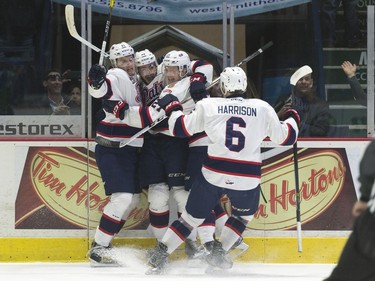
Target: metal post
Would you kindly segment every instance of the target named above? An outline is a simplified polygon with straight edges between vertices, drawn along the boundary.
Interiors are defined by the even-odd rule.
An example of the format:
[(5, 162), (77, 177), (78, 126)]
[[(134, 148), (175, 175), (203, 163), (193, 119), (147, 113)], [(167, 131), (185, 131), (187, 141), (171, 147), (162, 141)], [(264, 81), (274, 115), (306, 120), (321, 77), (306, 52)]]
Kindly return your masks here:
[[(92, 138), (93, 137), (92, 133), (92, 129), (91, 129), (93, 124), (92, 119), (92, 99), (91, 95), (88, 94), (88, 87), (85, 79), (85, 83), (87, 91), (86, 90), (87, 102), (87, 134), (88, 138)], [(88, 19), (88, 41), (92, 42), (92, 5), (88, 5), (87, 13)], [(92, 65), (92, 52), (90, 51), (88, 52), (87, 53), (87, 58), (86, 63), (82, 68), (82, 69), (85, 73), (85, 77), (86, 77), (90, 66)]]
[(234, 56), (235, 52), (234, 47), (234, 11), (233, 0), (231, 0), (230, 11), (230, 66), (234, 66), (234, 62), (235, 60)]
[(227, 4), (226, 0), (223, 0), (223, 7), (222, 5), (223, 11), (223, 19), (222, 23), (223, 27), (223, 69), (228, 66), (227, 55)]
[(374, 6), (370, 4), (367, 8), (367, 137), (374, 137), (374, 78)]
[[(81, 94), (82, 92), (81, 101), (81, 137), (84, 138), (85, 136), (86, 128), (85, 123), (86, 125), (86, 100), (84, 96), (85, 95), (87, 95), (86, 74), (86, 63), (87, 47), (83, 44), (81, 44)], [(87, 38), (86, 33), (86, 5), (85, 1), (81, 1), (81, 34), (82, 38)]]

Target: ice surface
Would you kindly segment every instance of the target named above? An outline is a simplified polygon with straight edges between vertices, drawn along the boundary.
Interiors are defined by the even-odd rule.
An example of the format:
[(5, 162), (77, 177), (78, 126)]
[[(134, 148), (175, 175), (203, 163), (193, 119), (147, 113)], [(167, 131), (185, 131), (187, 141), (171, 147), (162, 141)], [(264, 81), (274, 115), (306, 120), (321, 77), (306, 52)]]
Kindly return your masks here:
[(222, 280), (226, 279), (231, 281), (242, 280), (258, 281), (273, 280), (282, 281), (286, 280), (293, 281), (320, 281), (329, 275), (335, 265), (331, 264), (281, 264), (251, 263), (235, 262), (232, 269), (225, 271), (218, 271), (210, 273), (206, 273), (207, 265), (203, 262), (198, 262), (192, 263), (185, 260), (171, 261), (168, 267), (168, 272), (164, 275), (144, 275), (148, 268), (144, 256), (144, 252), (139, 250), (123, 248), (116, 253), (117, 258), (123, 266), (121, 267), (100, 267), (92, 268), (88, 262), (80, 263), (0, 263), (0, 281), (48, 281), (52, 280), (61, 281), (120, 281), (143, 280), (182, 280), (186, 281), (193, 280)]

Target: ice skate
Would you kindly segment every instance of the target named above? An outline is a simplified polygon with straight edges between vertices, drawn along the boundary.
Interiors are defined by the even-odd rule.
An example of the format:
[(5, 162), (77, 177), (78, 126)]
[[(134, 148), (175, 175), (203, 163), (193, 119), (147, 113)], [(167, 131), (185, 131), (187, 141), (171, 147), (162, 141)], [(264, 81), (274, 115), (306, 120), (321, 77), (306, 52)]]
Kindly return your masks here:
[(88, 254), (90, 262), (90, 266), (95, 267), (117, 267), (121, 266), (118, 262), (114, 257), (112, 249), (112, 246), (110, 245), (106, 247), (98, 244), (94, 241), (93, 241), (90, 249), (88, 252)]
[(221, 243), (216, 240), (205, 243), (204, 246), (205, 248), (207, 253), (205, 257), (206, 262), (209, 264), (209, 268), (211, 268), (228, 269), (232, 268), (233, 264), (232, 260), (231, 259), (226, 253), (223, 249)]
[(249, 245), (247, 244), (243, 241), (243, 237), (239, 237), (239, 238), (235, 243), (229, 250), (228, 253), (231, 259), (233, 260), (239, 257), (249, 249)]
[(202, 266), (202, 260), (203, 262), (206, 254), (206, 252), (203, 246), (198, 246), (196, 242), (190, 239), (186, 239), (185, 242), (185, 253), (187, 257), (188, 261), (187, 266), (193, 268), (198, 268)]
[(196, 242), (196, 241), (190, 239), (186, 239), (185, 242), (185, 253), (187, 257), (189, 260), (196, 259), (200, 259), (204, 257), (205, 253), (205, 251), (203, 247), (199, 247)]
[(148, 262), (151, 267), (150, 269), (146, 271), (147, 276), (148, 275), (157, 275), (164, 274), (165, 272), (168, 261), (168, 258), (169, 254), (167, 253), (167, 249), (168, 249), (166, 245), (160, 242), (158, 244), (151, 255), (148, 261)]

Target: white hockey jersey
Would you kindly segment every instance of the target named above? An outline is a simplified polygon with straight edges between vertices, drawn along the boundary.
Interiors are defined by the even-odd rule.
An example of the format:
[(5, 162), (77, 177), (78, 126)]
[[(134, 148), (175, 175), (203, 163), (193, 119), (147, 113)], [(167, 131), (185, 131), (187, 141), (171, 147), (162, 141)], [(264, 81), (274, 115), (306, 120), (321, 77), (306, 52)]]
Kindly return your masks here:
[[(151, 114), (149, 109), (141, 107), (141, 98), (136, 88), (136, 84), (131, 80), (126, 72), (119, 68), (115, 68), (108, 70), (105, 83), (98, 89), (89, 88), (89, 93), (95, 98), (105, 99), (119, 101), (124, 101), (129, 104), (130, 108), (127, 112), (125, 120), (121, 120), (117, 118), (111, 113), (106, 112), (106, 117), (97, 125), (96, 132), (97, 135), (112, 141), (122, 141), (127, 140), (137, 133), (144, 127), (148, 125), (159, 116), (161, 113), (154, 111)], [(129, 144), (132, 146), (139, 147), (143, 146), (143, 136), (141, 136)]]
[[(188, 114), (193, 111), (195, 107), (195, 101), (191, 98), (190, 93), (190, 76), (188, 76), (175, 83), (167, 85), (160, 94), (160, 98), (161, 98), (168, 94), (172, 94), (177, 97), (182, 105), (184, 114)], [(203, 60), (195, 60), (197, 61), (192, 61), (191, 66), (191, 70), (195, 73), (199, 72), (205, 74), (207, 81), (207, 87), (212, 82), (213, 72), (213, 66), (205, 61)], [(167, 135), (171, 135), (167, 127), (159, 127), (157, 132), (162, 133)], [(194, 141), (202, 141), (202, 138), (197, 138), (189, 142), (189, 146), (194, 146)], [(206, 141), (203, 142), (207, 143)]]
[(206, 180), (216, 186), (237, 190), (248, 190), (257, 187), (260, 182), (261, 172), (261, 153), (260, 149), (262, 141), (267, 137), (277, 144), (286, 145), (293, 145), (297, 139), (298, 133), (298, 126), (292, 117), (283, 122), (279, 121), (278, 117), (273, 108), (267, 103), (259, 99), (245, 99), (241, 97), (236, 98), (207, 98), (198, 102), (194, 111), (190, 114), (186, 115), (180, 111), (173, 112), (169, 119), (169, 128), (172, 135), (179, 137), (189, 137), (196, 133), (205, 131), (210, 141), (208, 147), (208, 157), (202, 167), (202, 172)]

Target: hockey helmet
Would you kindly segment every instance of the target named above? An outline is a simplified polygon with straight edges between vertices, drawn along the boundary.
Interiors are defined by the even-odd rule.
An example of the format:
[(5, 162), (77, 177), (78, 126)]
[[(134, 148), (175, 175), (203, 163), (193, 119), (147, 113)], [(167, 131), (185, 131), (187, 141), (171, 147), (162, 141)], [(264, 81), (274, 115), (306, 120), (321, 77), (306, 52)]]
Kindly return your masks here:
[(157, 65), (157, 61), (155, 55), (147, 49), (140, 51), (135, 53), (135, 61), (136, 67), (139, 67), (144, 66), (149, 64), (154, 63)]
[(112, 45), (109, 52), (109, 58), (113, 67), (117, 67), (116, 64), (116, 59), (123, 57), (130, 56), (134, 55), (134, 50), (129, 44), (125, 42), (120, 42), (122, 43), (114, 44)]
[(247, 78), (246, 74), (242, 68), (238, 67), (226, 67), (220, 75), (220, 87), (225, 97), (230, 95), (236, 92), (244, 93), (246, 91), (247, 85)]
[[(181, 78), (185, 76), (191, 72), (190, 67), (191, 63), (189, 55), (186, 53), (187, 52), (174, 50), (169, 52), (164, 56), (163, 63), (164, 67), (173, 66), (177, 66), (179, 70), (180, 76)], [(183, 74), (183, 70), (186, 70), (186, 74)]]

